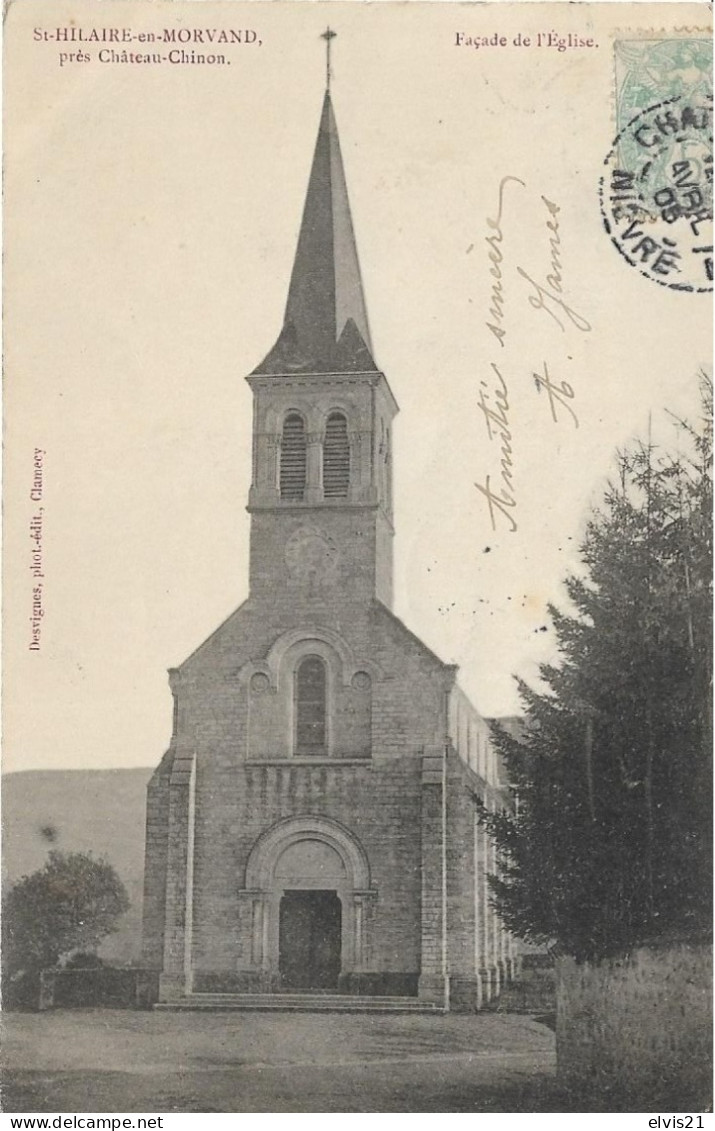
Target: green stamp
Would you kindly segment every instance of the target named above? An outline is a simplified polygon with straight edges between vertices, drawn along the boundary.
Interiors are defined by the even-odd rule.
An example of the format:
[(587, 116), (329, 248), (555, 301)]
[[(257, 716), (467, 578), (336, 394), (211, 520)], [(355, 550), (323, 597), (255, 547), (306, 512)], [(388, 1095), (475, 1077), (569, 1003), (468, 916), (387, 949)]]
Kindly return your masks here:
[(682, 291), (700, 292), (713, 290), (712, 93), (712, 44), (705, 38), (619, 40), (615, 44), (617, 136), (605, 162), (606, 170), (600, 185), (601, 210), (606, 231), (625, 261), (658, 284)]
[[(617, 131), (621, 139), (620, 154), (623, 164), (627, 167), (638, 161), (637, 145), (626, 128), (634, 118), (656, 104), (675, 99), (703, 104), (712, 97), (713, 49), (711, 39), (695, 39), (645, 40), (620, 40), (615, 42), (616, 112)], [(658, 159), (664, 179), (667, 158), (665, 153)]]

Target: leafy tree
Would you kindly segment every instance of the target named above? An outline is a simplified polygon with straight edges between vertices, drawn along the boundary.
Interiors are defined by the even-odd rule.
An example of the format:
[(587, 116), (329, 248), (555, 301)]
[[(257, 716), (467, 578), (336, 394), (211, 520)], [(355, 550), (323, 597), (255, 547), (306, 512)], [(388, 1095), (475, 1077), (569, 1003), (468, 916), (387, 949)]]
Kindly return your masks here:
[(107, 861), (94, 859), (91, 854), (51, 851), (43, 868), (19, 880), (4, 896), (2, 924), (3, 941), (2, 956), (6, 991), (13, 982), (24, 977), (34, 981), (42, 969), (53, 966), (63, 957), (78, 949), (94, 950), (106, 935), (115, 930), (119, 917), (130, 907), (127, 893), (114, 868)]
[(711, 928), (712, 668), (712, 469), (711, 384), (703, 379), (705, 424), (699, 428), (677, 421), (688, 455), (658, 455), (649, 443), (618, 454), (618, 478), (608, 486), (602, 508), (591, 517), (580, 549), (584, 576), (570, 576), (565, 584), (574, 612), (550, 609), (560, 652), (560, 662), (540, 669), (547, 690), (538, 692), (519, 682), (525, 713), (523, 731), (516, 737), (495, 726), (494, 739), (508, 766), (517, 801), (514, 813), (481, 814), (497, 843), (500, 871), (491, 880), (494, 904), (511, 931), (532, 941), (555, 943), (560, 951), (583, 959), (621, 952), (656, 936)]

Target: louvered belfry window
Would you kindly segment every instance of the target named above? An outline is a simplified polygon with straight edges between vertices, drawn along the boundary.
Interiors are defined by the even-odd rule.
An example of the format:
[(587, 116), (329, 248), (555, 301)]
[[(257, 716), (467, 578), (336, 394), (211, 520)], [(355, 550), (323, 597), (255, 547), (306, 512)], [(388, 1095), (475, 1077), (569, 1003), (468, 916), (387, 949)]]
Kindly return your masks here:
[(317, 656), (307, 656), (300, 664), (296, 673), (295, 697), (296, 701), (296, 754), (318, 756), (326, 753), (326, 671), (324, 662)]
[(291, 413), (285, 419), (283, 427), (280, 458), (280, 497), (284, 499), (303, 500), (306, 482), (306, 441), (304, 421), (298, 413)]
[(341, 413), (333, 413), (328, 417), (323, 448), (323, 480), (324, 498), (347, 498), (350, 478), (350, 453), (346, 417)]

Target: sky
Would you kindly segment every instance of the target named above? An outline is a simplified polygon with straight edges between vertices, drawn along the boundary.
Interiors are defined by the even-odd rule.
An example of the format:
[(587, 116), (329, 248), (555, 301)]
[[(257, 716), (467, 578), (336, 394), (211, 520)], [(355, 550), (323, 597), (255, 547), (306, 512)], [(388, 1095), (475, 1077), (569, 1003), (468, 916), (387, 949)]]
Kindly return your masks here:
[[(518, 712), (514, 674), (533, 682), (555, 649), (546, 604), (564, 602), (563, 578), (578, 567), (578, 541), (614, 467), (615, 452), (640, 437), (671, 448), (679, 442), (669, 414), (698, 415), (697, 375), (711, 355), (710, 298), (662, 287), (627, 264), (605, 233), (597, 190), (616, 131), (617, 84), (613, 41), (668, 35), (670, 25), (699, 27), (703, 7), (661, 4), (650, 21), (648, 6), (232, 3), (110, 3), (26, 0), (9, 11), (6, 34), (6, 161), (4, 769), (152, 766), (169, 744), (172, 710), (167, 675), (247, 596), (252, 395), (244, 378), (267, 353), (280, 328), (323, 96), (325, 25), (333, 26), (333, 93), (375, 355), (401, 407), (395, 426), (395, 612), (446, 661), (459, 664), (462, 685), (485, 716)], [(182, 29), (252, 30), (256, 40), (223, 48), (186, 44), (184, 51), (225, 53), (222, 65), (100, 62), (101, 43), (57, 41), (56, 28), (130, 28), (133, 36)], [(501, 483), (504, 436), (483, 408), (497, 410), (497, 389), (507, 401), (513, 507), (491, 520), (481, 485)], [(41, 579), (39, 648), (32, 649), (33, 597)], [(32, 499), (36, 459), (42, 464), (42, 500)], [(545, 372), (563, 397), (550, 409)], [(134, 39), (124, 50), (168, 52)], [(32, 558), (41, 505), (41, 558)], [(503, 288), (495, 319), (495, 283)]]

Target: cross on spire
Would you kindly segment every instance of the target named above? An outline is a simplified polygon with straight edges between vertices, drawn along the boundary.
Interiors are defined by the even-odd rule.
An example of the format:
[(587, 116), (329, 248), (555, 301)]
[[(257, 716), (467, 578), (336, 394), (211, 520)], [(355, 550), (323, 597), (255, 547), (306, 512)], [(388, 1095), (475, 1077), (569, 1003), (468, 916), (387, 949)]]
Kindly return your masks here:
[[(298, 372), (317, 373), (378, 372), (371, 351), (369, 329), (343, 165), (330, 92), (326, 90), (285, 311), (283, 327), (275, 345), (254, 372), (279, 376)], [(327, 46), (335, 33), (328, 29), (325, 35)]]
[(331, 71), (331, 40), (336, 37), (337, 33), (328, 26), (325, 31), (321, 36), (326, 42), (326, 89), (330, 91)]

